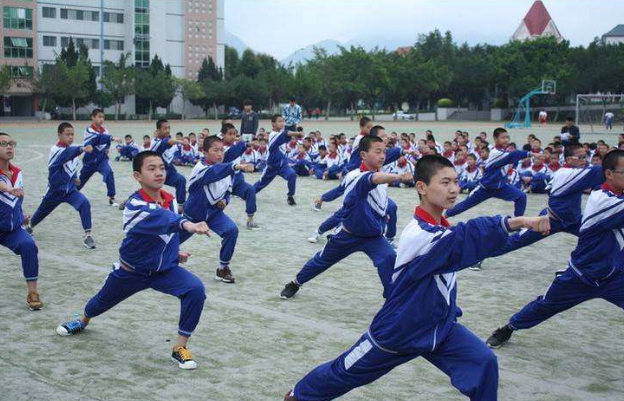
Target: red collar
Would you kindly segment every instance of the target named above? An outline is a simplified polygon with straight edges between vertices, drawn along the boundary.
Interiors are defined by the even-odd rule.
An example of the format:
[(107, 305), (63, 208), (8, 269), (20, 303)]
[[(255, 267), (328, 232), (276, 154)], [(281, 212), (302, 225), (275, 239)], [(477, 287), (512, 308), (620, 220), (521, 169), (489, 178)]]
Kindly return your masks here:
[(190, 151), (192, 149), (191, 145), (183, 145), (183, 150), (186, 151)]
[(90, 127), (95, 131), (101, 133), (105, 132), (106, 130), (104, 126), (103, 125), (98, 129), (93, 122)]
[(60, 141), (58, 141), (56, 145), (58, 147), (67, 148), (68, 146), (64, 144)]
[(447, 151), (444, 151), (443, 154), (444, 157), (448, 158), (454, 155), (454, 152), (451, 150)]
[[(12, 176), (10, 180), (12, 185), (15, 185), (18, 175), (21, 170), (20, 168), (10, 163), (9, 164), (9, 169), (12, 173)], [(8, 175), (1, 169), (0, 170), (0, 175), (5, 175), (8, 179)]]
[(417, 206), (415, 210), (415, 216), (431, 225), (437, 226), (450, 227), (450, 224), (447, 219), (443, 216), (441, 218), (441, 222), (439, 225), (432, 216), (426, 211), (419, 206)]
[(476, 164), (471, 168), (472, 167), (468, 166), (467, 165), (466, 170), (471, 173), (477, 170), (477, 168), (478, 168)]
[(359, 171), (365, 172), (372, 171), (374, 170), (370, 170), (364, 163), (365, 162), (362, 162), (359, 169), (361, 170)]
[(455, 165), (457, 166), (461, 166), (465, 164), (466, 162), (466, 158), (462, 159), (456, 159), (454, 162)]
[(160, 195), (163, 200), (163, 203), (161, 204), (157, 202), (153, 199), (142, 189), (140, 191), (139, 189), (139, 194), (144, 201), (150, 203), (155, 203), (166, 209), (170, 209), (174, 196), (165, 191), (161, 189), (160, 191)]
[(605, 190), (609, 191), (616, 195), (621, 196), (622, 194), (622, 192), (616, 192), (609, 184), (605, 182), (601, 187), (604, 191)]
[(329, 152), (329, 157), (333, 159), (335, 159), (337, 156), (338, 155), (337, 152), (331, 152), (330, 154)]
[(537, 172), (543, 169), (544, 167), (544, 165), (540, 166), (532, 165), (531, 167), (533, 171)]

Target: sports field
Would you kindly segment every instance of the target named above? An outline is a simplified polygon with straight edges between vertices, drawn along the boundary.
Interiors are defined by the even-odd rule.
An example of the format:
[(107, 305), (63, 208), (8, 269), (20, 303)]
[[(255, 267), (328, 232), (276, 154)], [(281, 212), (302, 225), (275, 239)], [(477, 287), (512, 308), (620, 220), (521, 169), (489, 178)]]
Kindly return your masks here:
[[(96, 251), (83, 248), (79, 215), (69, 206), (63, 205), (35, 229), (40, 261), (39, 289), (46, 307), (40, 312), (28, 312), (25, 300), (26, 292), (18, 257), (0, 247), (0, 400), (279, 400), (306, 372), (322, 362), (333, 359), (357, 341), (382, 303), (381, 285), (371, 262), (363, 255), (352, 256), (305, 286), (292, 300), (284, 301), (278, 296), (283, 286), (325, 242), (313, 245), (305, 240), (328, 214), (339, 207), (339, 201), (324, 205), (322, 214), (309, 208), (313, 199), (337, 183), (306, 178), (297, 180), (296, 208), (286, 205), (286, 182), (278, 178), (258, 196), (257, 221), (263, 230), (254, 232), (245, 231), (244, 202), (235, 198), (225, 211), (239, 224), (240, 235), (231, 267), (238, 282), (233, 286), (213, 281), (220, 243), (218, 237), (194, 237), (181, 248), (193, 254), (186, 267), (205, 280), (208, 296), (202, 319), (188, 345), (200, 367), (194, 371), (181, 371), (169, 358), (176, 335), (180, 301), (152, 290), (138, 294), (102, 316), (94, 319), (83, 335), (63, 339), (54, 332), (58, 324), (74, 317), (102, 284), (116, 258), (122, 235), (121, 211), (108, 207), (104, 185), (97, 174), (83, 190), (92, 203)], [(590, 301), (531, 330), (515, 333), (509, 345), (496, 351), (500, 367), (499, 399), (506, 401), (622, 400), (624, 396), (624, 313), (605, 301)], [(537, 244), (501, 258), (486, 261), (481, 272), (462, 271), (459, 276), (458, 303), (465, 313), (460, 321), (484, 339), (525, 303), (544, 293), (556, 271), (564, 269), (576, 238), (560, 233)], [(347, 394), (344, 400), (464, 400), (439, 370), (420, 358), (398, 368), (375, 383)], [(15, 163), (23, 168), (25, 187), (24, 211), (32, 215), (47, 187), (47, 151), (56, 141), (56, 124), (47, 123), (2, 124), (1, 130), (10, 133), (19, 142)], [(418, 139), (430, 127), (439, 142), (450, 138), (457, 128), (468, 131), (472, 138), (483, 129), (490, 138), (494, 123), (392, 123), (384, 123), (387, 130), (416, 132)], [(399, 233), (410, 220), (417, 198), (414, 189), (390, 189), (390, 195), (399, 205)], [(342, 131), (353, 137), (358, 131), (357, 122), (302, 122), (305, 130), (320, 129), (325, 137)], [(113, 163), (119, 199), (136, 190), (129, 163)], [(153, 123), (108, 123), (112, 135), (132, 134), (137, 141), (154, 130)], [(511, 214), (513, 206), (494, 199), (460, 216), (462, 220), (482, 215)], [(546, 146), (560, 126), (553, 126), (512, 132), (512, 140), (522, 145), (528, 133), (535, 133)], [(197, 132), (206, 126), (217, 131), (216, 122), (183, 122), (172, 121), (172, 132)], [(537, 215), (547, 202), (544, 195), (529, 195), (527, 215)], [(75, 124), (79, 142), (86, 122)], [(247, 181), (254, 182), (260, 174), (246, 174)], [(584, 134), (583, 141), (601, 139)], [(179, 169), (188, 177), (191, 169)], [(271, 128), (265, 120), (260, 127)], [(615, 143), (615, 134), (607, 141)]]

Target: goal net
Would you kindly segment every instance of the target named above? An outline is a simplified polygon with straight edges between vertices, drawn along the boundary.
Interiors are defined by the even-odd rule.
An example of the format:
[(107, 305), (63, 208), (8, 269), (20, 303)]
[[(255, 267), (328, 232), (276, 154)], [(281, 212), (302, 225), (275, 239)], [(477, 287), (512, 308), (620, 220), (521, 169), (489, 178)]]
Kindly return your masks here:
[[(607, 133), (616, 132), (616, 126), (620, 127), (617, 130), (621, 132), (621, 127), (624, 120), (624, 94), (578, 94), (576, 98), (576, 125), (582, 125), (589, 127), (590, 133)], [(612, 129), (607, 125), (609, 117), (611, 120), (611, 125)]]

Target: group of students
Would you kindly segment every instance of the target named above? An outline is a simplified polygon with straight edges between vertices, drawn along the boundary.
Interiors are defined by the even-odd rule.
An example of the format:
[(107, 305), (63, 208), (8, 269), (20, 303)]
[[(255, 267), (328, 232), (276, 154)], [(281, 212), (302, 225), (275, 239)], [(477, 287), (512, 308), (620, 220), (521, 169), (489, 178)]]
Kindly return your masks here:
[[(577, 304), (596, 297), (624, 307), (624, 150), (609, 150), (601, 155), (601, 165), (587, 166), (587, 150), (574, 139), (563, 146), (563, 162), (551, 178), (548, 205), (537, 217), (523, 217), (527, 195), (507, 182), (508, 170), (525, 158), (545, 161), (545, 152), (509, 149), (509, 134), (501, 127), (493, 131), (494, 144), (485, 158), (477, 186), (465, 200), (455, 205), (461, 190), (457, 165), (428, 138), (426, 149), (397, 145), (394, 135), (364, 116), (360, 121), (360, 134), (353, 139), (348, 160), (342, 164), (340, 184), (314, 202), (314, 210), (321, 211), (323, 203), (342, 197), (342, 206), (323, 223), (314, 237), (335, 228), (324, 248), (310, 259), (280, 293), (281, 298), (290, 299), (306, 283), (353, 253), (364, 252), (377, 268), (386, 301), (366, 333), (343, 355), (310, 371), (285, 397), (286, 401), (329, 400), (376, 380), (398, 366), (421, 355), (451, 377), (451, 384), (472, 400), (497, 400), (498, 368), (495, 355), (488, 349), (502, 346), (516, 330), (528, 329)], [(202, 158), (195, 165), (188, 181), (173, 166), (172, 148), (182, 142), (170, 137), (170, 124), (160, 119), (149, 147), (132, 156), (133, 177), (141, 187), (122, 204), (124, 237), (119, 250), (119, 258), (100, 291), (88, 301), (81, 316), (58, 326), (57, 333), (64, 336), (81, 333), (92, 320), (135, 293), (150, 288), (178, 297), (182, 303), (177, 339), (171, 358), (184, 370), (198, 367), (186, 345), (199, 321), (206, 296), (202, 280), (181, 266), (191, 255), (180, 250), (180, 245), (194, 234), (207, 235), (211, 229), (223, 239), (215, 279), (231, 284), (235, 281), (229, 266), (236, 245), (238, 226), (224, 213), (232, 194), (246, 200), (247, 227), (254, 230), (255, 196), (278, 175), (288, 181), (288, 203), (294, 205), (296, 175), (284, 145), (302, 139), (303, 132), (286, 126), (282, 115), (273, 115), (268, 140), (266, 164), (259, 181), (252, 185), (244, 181), (244, 172), (254, 171), (255, 166), (242, 160), (249, 144), (237, 139), (235, 127), (226, 121), (218, 135), (201, 138)], [(37, 247), (29, 232), (61, 203), (69, 203), (79, 212), (85, 233), (84, 246), (92, 249), (90, 203), (80, 190), (95, 171), (101, 173), (108, 188), (109, 204), (115, 204), (114, 180), (107, 156), (111, 142), (123, 142), (106, 132), (102, 110), (93, 110), (93, 123), (85, 130), (85, 144), (75, 147), (73, 127), (68, 123), (58, 125), (58, 143), (52, 147), (48, 160), (49, 189), (30, 221), (22, 213), (23, 179), (20, 169), (12, 164), (17, 144), (8, 134), (0, 133), (0, 243), (20, 255), (28, 289), (27, 303), (32, 311), (44, 307), (37, 291), (38, 260)], [(456, 304), (457, 272), (489, 258), (506, 254), (558, 232), (568, 232), (580, 238), (564, 272), (559, 272), (545, 295), (528, 304), (484, 342), (457, 321), (462, 312)], [(394, 247), (398, 207), (388, 196), (388, 186), (398, 183), (415, 186), (421, 202)], [(481, 217), (451, 226), (446, 218), (460, 213), (491, 197), (515, 201), (515, 217)], [(415, 168), (399, 172), (389, 170), (404, 159)], [(581, 210), (581, 195), (589, 189), (595, 189), (590, 195), (584, 214)], [(456, 139), (459, 148), (466, 145), (463, 131)], [(166, 184), (176, 188), (176, 197), (163, 190)], [(77, 157), (84, 152), (83, 166), (79, 174)]]

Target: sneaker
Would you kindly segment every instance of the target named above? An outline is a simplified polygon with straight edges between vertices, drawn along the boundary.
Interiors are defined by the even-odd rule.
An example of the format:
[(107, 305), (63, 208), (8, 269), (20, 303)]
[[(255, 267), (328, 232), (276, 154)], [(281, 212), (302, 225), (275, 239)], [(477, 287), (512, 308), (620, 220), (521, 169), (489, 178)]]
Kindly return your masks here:
[(235, 279), (232, 274), (230, 269), (229, 266), (228, 266), (221, 268), (217, 269), (215, 277), (215, 280), (224, 282), (225, 283), (235, 283)]
[(83, 245), (88, 249), (95, 249), (96, 247), (95, 243), (91, 235), (89, 235), (84, 238)]
[(33, 236), (34, 231), (32, 227), (33, 226), (27, 225), (25, 226), (23, 226), (23, 228), (29, 235)]
[(114, 207), (119, 207), (119, 204), (115, 202), (116, 201), (112, 198), (109, 198), (109, 206)]
[(298, 291), (300, 289), (300, 285), (296, 283), (293, 281), (289, 282), (291, 283), (286, 284), (285, 288), (281, 291), (280, 298), (284, 299), (288, 299), (293, 297)]
[(69, 336), (77, 334), (85, 330), (86, 327), (82, 321), (78, 319), (71, 321), (67, 322), (57, 327), (56, 331), (58, 335), (65, 336)]
[(118, 208), (123, 211), (125, 208), (127, 201), (128, 200), (125, 200), (120, 203)]
[(171, 359), (178, 364), (178, 367), (185, 370), (191, 370), (197, 368), (197, 363), (192, 359), (192, 355), (190, 350), (183, 346), (177, 346), (173, 348)]
[(256, 223), (253, 221), (247, 221), (246, 226), (247, 229), (250, 230), (260, 230), (260, 226)]
[(289, 390), (284, 397), (284, 401), (298, 401), (297, 398), (294, 397), (294, 392), (293, 390)]
[(318, 232), (315, 232), (314, 234), (307, 239), (310, 243), (317, 243), (319, 239), (320, 236)]
[(288, 205), (293, 206), (297, 205), (296, 204), (295, 199), (294, 201), (294, 197), (290, 196), (288, 196), (287, 201)]
[(514, 330), (508, 324), (502, 327), (495, 330), (490, 337), (486, 340), (486, 344), (493, 349), (497, 349), (499, 348), (510, 339)]
[(118, 156), (116, 158), (115, 156), (115, 161), (118, 162), (122, 159), (120, 158), (122, 157)]
[(477, 264), (470, 266), (469, 265), (469, 270), (474, 271), (481, 271), (482, 262), (478, 262)]
[(315, 201), (312, 207), (312, 210), (317, 212), (321, 212), (322, 210), (322, 203)]
[(39, 293), (35, 291), (33, 292), (29, 292), (27, 296), (26, 301), (31, 311), (36, 311), (42, 309), (44, 304), (43, 303), (40, 299)]

